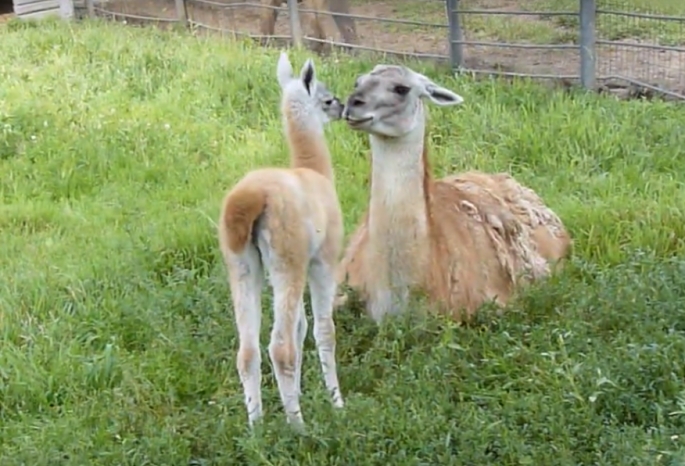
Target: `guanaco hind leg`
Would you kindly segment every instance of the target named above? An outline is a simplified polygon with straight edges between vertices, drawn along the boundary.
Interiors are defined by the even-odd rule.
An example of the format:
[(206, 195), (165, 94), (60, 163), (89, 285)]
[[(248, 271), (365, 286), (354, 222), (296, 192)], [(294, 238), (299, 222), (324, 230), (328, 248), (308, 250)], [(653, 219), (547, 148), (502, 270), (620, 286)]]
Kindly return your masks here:
[(273, 288), (274, 300), (274, 320), (269, 347), (269, 353), (279, 392), (288, 422), (300, 426), (304, 424), (299, 401), (300, 382), (297, 378), (301, 375), (298, 367), (300, 355), (300, 339), (298, 327), (305, 283), (305, 276), (304, 263), (301, 269), (290, 264), (286, 267), (277, 265), (270, 268), (269, 274)]
[(299, 305), (297, 329), (297, 339), (296, 337), (297, 347), (296, 374), (297, 390), (298, 395), (302, 395), (301, 383), (302, 375), (303, 353), (304, 342), (306, 338), (308, 328), (308, 324), (303, 299), (301, 299)]
[(241, 255), (230, 255), (227, 259), (227, 264), (230, 270), (230, 286), (239, 340), (239, 347), (236, 363), (243, 389), (249, 424), (253, 425), (262, 415), (260, 335), (261, 319), (261, 293), (263, 286), (263, 272), (261, 262), (257, 248), (249, 243)]

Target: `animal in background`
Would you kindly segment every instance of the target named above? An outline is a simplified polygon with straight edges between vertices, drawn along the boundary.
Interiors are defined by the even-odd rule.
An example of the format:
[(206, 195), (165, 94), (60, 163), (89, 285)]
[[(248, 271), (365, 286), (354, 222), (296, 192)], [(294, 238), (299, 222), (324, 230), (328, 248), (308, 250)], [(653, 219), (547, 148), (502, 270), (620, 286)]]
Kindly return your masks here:
[[(344, 42), (348, 44), (357, 44), (358, 38), (354, 19), (348, 16), (340, 16), (350, 14), (349, 0), (298, 0), (298, 4), (303, 4), (304, 9), (314, 10), (316, 13), (303, 14), (303, 17), (309, 17), (305, 22), (309, 23), (313, 31), (313, 35), (316, 39), (325, 40), (327, 36), (324, 25), (323, 14), (318, 12), (329, 11), (337, 28), (340, 32)], [(279, 14), (279, 10), (274, 8), (263, 8), (261, 15), (261, 33), (267, 36), (274, 35), (276, 22)], [(261, 0), (264, 7), (278, 7), (285, 3), (287, 0)]]

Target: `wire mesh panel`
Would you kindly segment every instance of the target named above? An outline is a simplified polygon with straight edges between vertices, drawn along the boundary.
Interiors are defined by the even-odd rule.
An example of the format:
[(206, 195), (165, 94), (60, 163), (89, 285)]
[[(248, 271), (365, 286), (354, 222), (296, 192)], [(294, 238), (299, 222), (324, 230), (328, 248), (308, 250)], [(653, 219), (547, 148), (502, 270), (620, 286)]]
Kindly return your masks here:
[(176, 7), (175, 0), (93, 0), (90, 5), (95, 15), (133, 24), (141, 24), (154, 23), (160, 26), (170, 26), (178, 22), (178, 15)]
[(598, 72), (601, 78), (605, 78), (610, 86), (615, 83), (626, 82), (664, 92), (676, 97), (685, 98), (685, 1), (659, 0), (598, 0), (597, 25), (597, 36)]
[[(239, 2), (224, 0), (186, 0), (190, 22), (199, 28), (223, 30), (262, 39), (285, 39), (294, 37), (293, 26), (301, 31), (303, 43), (317, 49), (333, 45), (350, 49), (367, 50), (440, 59), (447, 59), (448, 35), (444, 0), (298, 0), (296, 25), (292, 25), (292, 16), (285, 0), (248, 0)], [(224, 24), (217, 24), (216, 19), (212, 14), (202, 14), (203, 10), (217, 13), (222, 10), (230, 13), (224, 15)]]
[(367, 50), (399, 55), (451, 61), (453, 66), (476, 72), (561, 79), (568, 82), (578, 79), (588, 88), (596, 88), (596, 77), (610, 87), (619, 81), (662, 91), (669, 95), (685, 99), (685, 0), (333, 0), (85, 0), (90, 14), (137, 23), (149, 22), (167, 26), (180, 24), (198, 31), (227, 33), (239, 37), (250, 37), (266, 43), (273, 41), (301, 42), (317, 50), (330, 46), (342, 46), (350, 50)]
[(240, 37), (250, 37), (264, 42), (286, 40), (290, 41), (297, 36), (306, 44), (317, 50), (333, 45), (351, 49), (375, 51), (384, 53), (444, 60), (448, 59), (448, 29), (444, 0), (298, 0), (292, 3), (297, 5), (296, 12), (289, 8), (287, 0), (91, 0), (93, 14), (130, 22), (153, 22), (159, 24), (183, 22), (197, 31), (209, 31), (233, 34)]
[(280, 3), (255, 0), (185, 0), (189, 24), (196, 30), (208, 32), (217, 32), (230, 34), (239, 37), (248, 37), (262, 40), (269, 38), (276, 40), (290, 40), (291, 35), (288, 20), (277, 25), (272, 21), (272, 27), (270, 31), (264, 31), (262, 24), (270, 17), (276, 17), (281, 10)]
[[(389, 0), (385, 1), (371, 0), (351, 0), (349, 4), (349, 18), (354, 22), (355, 34), (345, 37), (336, 31), (334, 16), (328, 12), (323, 11), (323, 15), (319, 14), (326, 24), (323, 28), (324, 41), (338, 45), (348, 44), (354, 49), (369, 50), (388, 53), (443, 60), (448, 59), (448, 30), (444, 0)], [(310, 27), (317, 21), (315, 17), (310, 19), (306, 35), (310, 41), (322, 43), (316, 32), (316, 27)], [(311, 15), (315, 10), (305, 8), (300, 11)], [(337, 0), (327, 0), (330, 7)]]
[(453, 2), (461, 28), (462, 39), (454, 42), (462, 45), (462, 67), (471, 71), (552, 78), (576, 79), (579, 75), (578, 19), (579, 11), (579, 1), (551, 0), (459, 0)]

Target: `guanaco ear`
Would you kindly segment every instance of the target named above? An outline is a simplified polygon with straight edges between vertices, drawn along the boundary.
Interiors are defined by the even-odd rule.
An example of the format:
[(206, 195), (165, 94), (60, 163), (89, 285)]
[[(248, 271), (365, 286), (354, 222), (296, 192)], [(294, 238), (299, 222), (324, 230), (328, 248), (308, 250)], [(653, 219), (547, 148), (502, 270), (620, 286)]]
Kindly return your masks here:
[(441, 106), (457, 105), (463, 103), (464, 101), (463, 97), (443, 87), (433, 84), (425, 86), (426, 96), (434, 103)]
[(293, 79), (293, 69), (287, 54), (284, 50), (280, 55), (277, 67), (277, 78), (280, 86), (283, 88)]
[(427, 77), (419, 73), (414, 72), (415, 77), (418, 81), (422, 91), (422, 96), (430, 99), (434, 103), (441, 106), (447, 106), (462, 104), (464, 101), (463, 97), (455, 93), (448, 89), (438, 85)]
[(314, 63), (310, 57), (305, 63), (300, 72), (300, 77), (305, 88), (310, 95), (312, 95), (314, 90), (315, 80), (315, 72)]

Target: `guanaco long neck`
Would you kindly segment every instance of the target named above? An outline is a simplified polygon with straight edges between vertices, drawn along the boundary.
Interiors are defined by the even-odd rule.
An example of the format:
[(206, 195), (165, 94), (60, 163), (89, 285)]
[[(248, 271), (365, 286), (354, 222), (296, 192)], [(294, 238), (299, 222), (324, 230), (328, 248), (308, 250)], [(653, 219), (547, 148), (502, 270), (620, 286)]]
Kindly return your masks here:
[(283, 113), (286, 137), (288, 141), (292, 168), (306, 168), (316, 171), (332, 181), (334, 177), (330, 153), (326, 142), (323, 123), (319, 121), (312, 115), (312, 111), (292, 103), (284, 103)]
[(390, 138), (374, 135), (370, 136), (372, 155), (372, 171), (371, 196), (369, 214), (369, 233), (373, 250), (377, 253), (376, 260), (383, 262), (378, 271), (387, 275), (390, 287), (403, 287), (415, 284), (419, 281), (429, 259), (429, 221), (428, 185), (430, 177), (425, 157), (425, 122), (422, 108), (417, 115), (417, 125), (410, 133), (398, 138)]

